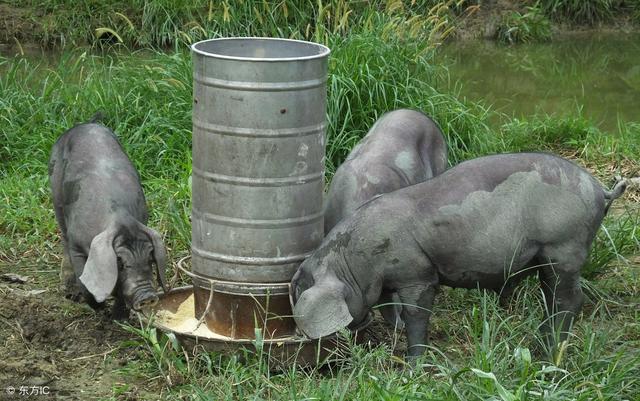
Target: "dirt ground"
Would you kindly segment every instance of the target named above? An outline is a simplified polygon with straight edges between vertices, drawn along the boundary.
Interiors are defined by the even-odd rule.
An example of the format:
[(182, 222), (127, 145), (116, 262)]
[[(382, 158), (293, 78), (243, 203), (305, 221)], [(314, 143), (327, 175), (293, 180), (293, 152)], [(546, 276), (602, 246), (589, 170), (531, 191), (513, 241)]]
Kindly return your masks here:
[[(48, 399), (65, 400), (88, 400), (111, 396), (113, 388), (122, 380), (113, 370), (123, 367), (131, 358), (135, 358), (135, 350), (121, 345), (131, 335), (109, 318), (108, 308), (97, 312), (84, 305), (65, 299), (58, 287), (58, 272), (56, 266), (46, 265), (9, 269), (8, 264), (0, 264), (0, 391), (0, 400)], [(11, 281), (6, 275), (10, 270), (27, 279), (25, 283)], [(129, 399), (126, 393), (121, 399)]]
[[(147, 382), (142, 378), (129, 375), (124, 370), (129, 362), (139, 357), (137, 346), (128, 344), (134, 337), (111, 319), (108, 306), (96, 312), (86, 305), (67, 300), (59, 287), (58, 266), (54, 263), (15, 267), (0, 261), (0, 357), (0, 400), (76, 400), (81, 401), (114, 397), (118, 400), (154, 399), (162, 390), (162, 384), (155, 382)], [(365, 333), (363, 342), (373, 346), (386, 342), (392, 346), (396, 355), (402, 356), (406, 348), (404, 337), (395, 332), (378, 316)], [(23, 395), (20, 390), (30, 393), (35, 392), (46, 392), (47, 394)], [(17, 271), (20, 281), (26, 278), (26, 283), (13, 280)], [(116, 391), (126, 383), (128, 387), (125, 391)], [(133, 316), (129, 323), (137, 326)]]
[(29, 11), (25, 8), (19, 8), (6, 4), (0, 4), (0, 43), (13, 43), (16, 39), (20, 41), (28, 37), (30, 33), (33, 33), (34, 29), (37, 29), (36, 25), (29, 15)]

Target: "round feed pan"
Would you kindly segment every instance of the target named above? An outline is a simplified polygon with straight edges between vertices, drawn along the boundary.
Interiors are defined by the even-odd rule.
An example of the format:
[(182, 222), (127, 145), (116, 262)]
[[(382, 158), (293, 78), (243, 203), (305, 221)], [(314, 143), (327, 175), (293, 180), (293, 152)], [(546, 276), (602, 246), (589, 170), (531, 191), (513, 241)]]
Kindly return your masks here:
[(296, 327), (292, 313), (289, 286), (289, 282), (283, 283), (262, 283), (232, 282), (212, 279), (198, 275), (185, 268), (184, 264), (190, 255), (179, 260), (177, 266), (179, 270), (192, 278), (194, 289), (195, 314), (200, 317), (205, 313), (204, 322), (210, 330), (224, 336), (236, 339), (256, 339), (256, 325), (262, 329), (261, 333), (263, 338), (273, 339), (290, 337), (296, 333)]
[[(173, 289), (166, 294), (159, 294), (160, 301), (152, 308), (147, 310), (142, 314), (143, 320), (164, 332), (174, 334), (184, 348), (191, 350), (196, 348), (211, 351), (226, 353), (237, 353), (242, 352), (257, 353), (261, 347), (264, 355), (268, 357), (272, 367), (284, 367), (289, 366), (293, 363), (303, 366), (312, 366), (321, 365), (340, 355), (344, 355), (347, 349), (347, 340), (333, 334), (319, 339), (310, 339), (302, 335), (296, 335), (288, 337), (258, 341), (254, 339), (233, 339), (213, 332), (202, 322), (198, 325), (198, 319), (195, 314), (193, 286), (186, 286)], [(351, 331), (356, 342), (362, 337), (360, 333), (371, 323), (373, 316), (369, 315), (367, 319), (356, 328)]]

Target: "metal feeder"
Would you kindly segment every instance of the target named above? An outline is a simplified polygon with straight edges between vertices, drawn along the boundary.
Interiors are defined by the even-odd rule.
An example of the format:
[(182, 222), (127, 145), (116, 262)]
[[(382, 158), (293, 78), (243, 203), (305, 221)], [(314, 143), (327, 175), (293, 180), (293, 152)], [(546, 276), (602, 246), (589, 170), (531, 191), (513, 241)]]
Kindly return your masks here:
[[(230, 354), (234, 354), (241, 351), (251, 353), (262, 352), (268, 359), (272, 368), (287, 368), (293, 363), (303, 366), (314, 366), (326, 363), (333, 359), (339, 359), (344, 357), (348, 351), (349, 340), (336, 334), (313, 340), (297, 333), (287, 337), (277, 338), (263, 338), (241, 339), (227, 337), (212, 331), (204, 323), (204, 315), (199, 315), (195, 312), (193, 286), (173, 288), (168, 294), (161, 294), (158, 304), (151, 310), (146, 311), (144, 318), (147, 322), (167, 333), (173, 333), (183, 346), (189, 350), (199, 349)], [(369, 314), (364, 322), (351, 330), (352, 335), (351, 341), (358, 343), (362, 341), (362, 331), (373, 321), (373, 315)], [(193, 316), (197, 316), (186, 320), (184, 316)], [(184, 259), (179, 262), (179, 266), (184, 263)]]
[[(283, 344), (286, 349), (309, 345), (316, 350), (324, 343), (297, 337), (289, 296), (289, 284), (300, 263), (320, 244), (324, 236), (322, 206), (324, 178), (326, 91), (328, 48), (319, 44), (294, 40), (266, 38), (224, 38), (201, 41), (192, 46), (194, 87), (193, 92), (192, 258), (190, 273), (180, 264), (180, 268), (192, 277), (193, 288), (172, 291), (163, 298), (157, 310), (169, 307), (192, 291), (194, 304), (192, 318), (198, 317), (198, 323), (216, 336), (205, 341), (231, 348), (248, 344), (255, 340), (257, 331), (268, 344)], [(192, 338), (183, 332), (182, 338)]]

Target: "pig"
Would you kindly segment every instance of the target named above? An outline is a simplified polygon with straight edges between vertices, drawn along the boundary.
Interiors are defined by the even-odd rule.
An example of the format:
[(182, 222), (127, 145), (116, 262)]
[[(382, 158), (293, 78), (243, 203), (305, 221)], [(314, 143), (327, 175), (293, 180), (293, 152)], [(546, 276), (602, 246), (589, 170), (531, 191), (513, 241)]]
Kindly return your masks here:
[[(378, 120), (363, 139), (351, 152), (345, 161), (337, 170), (331, 182), (324, 207), (324, 223), (325, 233), (329, 233), (336, 224), (353, 213), (358, 207), (375, 196), (409, 186), (424, 181), (442, 173), (447, 167), (447, 146), (442, 133), (436, 123), (421, 112), (407, 109), (400, 109), (385, 114)], [(386, 321), (401, 329), (403, 323), (400, 317), (402, 308), (396, 294), (383, 292), (379, 300), (379, 309)]]
[(498, 291), (537, 272), (547, 306), (544, 335), (548, 345), (554, 346), (554, 332), (562, 342), (566, 337), (573, 320), (581, 309), (583, 296), (580, 284), (580, 271), (588, 256), (590, 246), (610, 204), (625, 191), (626, 181), (619, 182), (609, 193), (589, 173), (573, 163), (557, 156), (541, 153), (519, 153), (488, 156), (464, 162), (427, 181), (379, 196), (366, 203), (334, 228), (314, 253), (302, 263), (291, 282), (294, 318), (300, 330), (310, 338), (326, 336), (347, 326), (353, 327), (363, 320), (384, 291), (397, 293), (403, 305), (402, 316), (406, 329), (408, 358), (413, 361), (422, 354), (427, 343), (429, 318), (437, 289), (441, 285), (457, 288), (478, 288)]
[(73, 127), (60, 136), (53, 146), (49, 163), (49, 177), (55, 214), (62, 236), (64, 251), (63, 269), (61, 276), (64, 280), (63, 285), (74, 300), (84, 299), (90, 306), (96, 308), (106, 300), (109, 295), (114, 294), (113, 318), (118, 319), (128, 318), (130, 309), (139, 310), (157, 303), (158, 299), (153, 284), (153, 264), (160, 284), (166, 293), (165, 281), (166, 251), (160, 234), (147, 226), (148, 212), (138, 173), (111, 130), (96, 121), (102, 117), (98, 114), (88, 122)]
[(378, 194), (389, 192), (424, 181), (443, 172), (447, 167), (447, 146), (441, 131), (434, 121), (419, 111), (401, 109), (387, 113), (380, 117), (359, 144), (354, 147), (343, 164), (338, 168), (332, 179), (326, 198), (324, 210), (324, 223), (325, 233), (329, 233), (338, 222), (352, 214), (355, 209)]

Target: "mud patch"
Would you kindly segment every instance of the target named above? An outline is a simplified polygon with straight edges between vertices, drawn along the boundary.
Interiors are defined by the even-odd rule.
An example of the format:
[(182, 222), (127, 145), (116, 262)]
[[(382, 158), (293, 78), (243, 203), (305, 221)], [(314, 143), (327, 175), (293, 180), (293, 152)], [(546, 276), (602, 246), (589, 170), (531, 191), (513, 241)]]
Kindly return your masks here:
[[(134, 350), (122, 346), (123, 340), (130, 339), (131, 335), (111, 320), (106, 310), (95, 312), (88, 307), (65, 299), (57, 288), (57, 271), (45, 275), (46, 280), (36, 274), (28, 274), (32, 279), (23, 284), (0, 284), (0, 382), (1, 399), (41, 399), (84, 400), (112, 396), (114, 385), (124, 380), (112, 371), (122, 366), (134, 356)], [(46, 388), (49, 395), (19, 395), (20, 387), (27, 387), (30, 394)], [(12, 398), (6, 391), (9, 386), (16, 390)], [(47, 291), (38, 293), (42, 288)], [(0, 267), (0, 272), (7, 270)]]

